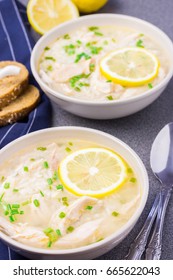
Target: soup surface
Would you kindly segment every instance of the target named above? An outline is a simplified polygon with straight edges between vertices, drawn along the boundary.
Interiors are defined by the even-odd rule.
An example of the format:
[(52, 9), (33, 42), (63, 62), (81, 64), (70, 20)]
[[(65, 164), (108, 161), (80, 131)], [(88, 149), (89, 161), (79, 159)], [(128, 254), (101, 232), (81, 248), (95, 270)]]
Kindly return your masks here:
[[(70, 33), (58, 38), (48, 46), (45, 49), (40, 59), (39, 66), (39, 74), (42, 79), (49, 87), (62, 94), (82, 100), (110, 102), (113, 100), (123, 100), (143, 93), (154, 87), (162, 81), (166, 75), (169, 69), (169, 62), (164, 50), (151, 38), (145, 34), (141, 34), (140, 30), (135, 30), (127, 28), (112, 25), (108, 26), (98, 26), (82, 27)], [(128, 86), (123, 86), (120, 84), (105, 77), (100, 70), (100, 63), (102, 58), (112, 51), (130, 47), (134, 47), (138, 49), (144, 49), (156, 56), (159, 61), (160, 67), (157, 75), (152, 81), (136, 87)], [(129, 66), (131, 71), (135, 64), (130, 62)]]
[(138, 207), (141, 199), (142, 189), (138, 183), (138, 179), (131, 168), (126, 163), (126, 179), (121, 187), (111, 193), (98, 198), (84, 195), (84, 196), (76, 195), (66, 189), (66, 188), (59, 179), (58, 168), (64, 158), (79, 150), (98, 146), (97, 144), (73, 139), (68, 139), (63, 138), (55, 142), (50, 142), (40, 147), (39, 145), (30, 147), (16, 154), (1, 167), (0, 174), (0, 230), (19, 242), (35, 247), (55, 249), (64, 249), (75, 248), (88, 245), (99, 241), (117, 231), (128, 222)]

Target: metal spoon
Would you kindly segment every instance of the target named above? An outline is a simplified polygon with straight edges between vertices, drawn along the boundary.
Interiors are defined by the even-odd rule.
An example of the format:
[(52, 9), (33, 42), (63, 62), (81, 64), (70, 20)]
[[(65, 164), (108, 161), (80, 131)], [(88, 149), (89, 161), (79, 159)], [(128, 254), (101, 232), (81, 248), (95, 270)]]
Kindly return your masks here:
[(152, 146), (151, 151), (150, 158), (150, 162), (153, 172), (162, 185), (161, 186), (160, 191), (157, 195), (154, 203), (152, 208), (142, 229), (137, 237), (131, 246), (128, 254), (125, 259), (137, 260), (141, 259), (141, 257), (145, 249), (152, 226), (155, 219), (156, 213), (157, 216), (154, 230), (149, 243), (146, 253), (145, 259), (151, 260), (153, 259), (157, 260), (160, 259), (161, 254), (163, 225), (167, 206), (170, 198), (173, 184), (173, 122), (165, 126), (159, 133), (155, 139)]

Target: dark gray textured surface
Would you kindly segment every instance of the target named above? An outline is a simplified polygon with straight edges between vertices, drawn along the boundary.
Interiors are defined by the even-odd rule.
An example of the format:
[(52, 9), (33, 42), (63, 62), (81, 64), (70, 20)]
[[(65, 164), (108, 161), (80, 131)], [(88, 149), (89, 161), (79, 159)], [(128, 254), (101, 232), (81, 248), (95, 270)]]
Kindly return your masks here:
[[(60, 109), (57, 105), (53, 104), (53, 126), (65, 126), (69, 125), (89, 127), (101, 130), (111, 134), (121, 139), (137, 152), (143, 161), (147, 169), (150, 181), (150, 190), (148, 200), (146, 206), (142, 215), (135, 227), (124, 241), (111, 251), (98, 259), (123, 259), (128, 251), (130, 245), (136, 236), (140, 229), (154, 200), (155, 196), (159, 189), (159, 183), (155, 178), (151, 171), (149, 162), (150, 150), (153, 140), (161, 128), (167, 123), (173, 121), (173, 79), (167, 88), (160, 98), (151, 105), (142, 111), (138, 113), (128, 117), (116, 120), (100, 121), (84, 119), (68, 113)], [(134, 16), (148, 21), (156, 25), (169, 35), (173, 41), (173, 0), (109, 0), (108, 3), (100, 12), (107, 13), (116, 13)], [(163, 240), (163, 248), (162, 259), (173, 259), (173, 195), (169, 204), (164, 227)]]

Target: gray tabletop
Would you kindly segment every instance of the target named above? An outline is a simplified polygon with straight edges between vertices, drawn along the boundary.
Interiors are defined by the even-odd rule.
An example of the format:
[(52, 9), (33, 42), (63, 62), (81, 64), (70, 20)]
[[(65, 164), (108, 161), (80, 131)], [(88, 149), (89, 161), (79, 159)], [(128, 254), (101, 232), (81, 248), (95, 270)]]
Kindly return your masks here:
[[(73, 115), (64, 111), (56, 104), (52, 104), (53, 108), (53, 115), (52, 126), (80, 126), (94, 128), (111, 134), (119, 138), (133, 148), (143, 161), (147, 169), (150, 182), (150, 189), (147, 203), (142, 215), (134, 228), (125, 240), (110, 252), (100, 257), (99, 259), (123, 259), (127, 253), (130, 245), (136, 236), (142, 226), (153, 203), (155, 196), (159, 189), (159, 183), (155, 178), (151, 171), (149, 162), (151, 145), (156, 135), (163, 126), (169, 122), (173, 121), (173, 80), (172, 80), (165, 91), (158, 100), (142, 111), (131, 116), (120, 119), (102, 121), (85, 119)], [(173, 41), (173, 22), (172, 18), (173, 12), (173, 0), (109, 0), (107, 5), (98, 12), (104, 13), (116, 13), (134, 16), (148, 21), (156, 25), (169, 35)], [(173, 195), (169, 205), (164, 226), (162, 259), (173, 259), (173, 207)]]

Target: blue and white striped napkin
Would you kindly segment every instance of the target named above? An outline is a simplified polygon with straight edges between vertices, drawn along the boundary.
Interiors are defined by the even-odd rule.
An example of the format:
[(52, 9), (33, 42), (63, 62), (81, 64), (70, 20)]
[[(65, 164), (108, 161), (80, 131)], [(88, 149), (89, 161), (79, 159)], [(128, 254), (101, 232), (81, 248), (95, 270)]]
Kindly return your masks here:
[[(25, 7), (20, 4), (14, 0), (0, 0), (0, 61), (9, 60), (14, 60), (22, 63), (26, 66), (30, 73), (30, 83), (38, 87), (31, 73), (30, 66), (30, 56), (34, 42), (29, 33), (27, 29), (27, 25), (29, 26), (26, 15)], [(0, 148), (1, 148), (13, 140), (21, 136), (36, 130), (42, 129), (51, 126), (51, 106), (49, 101), (45, 94), (41, 92), (41, 101), (38, 107), (30, 113), (28, 117), (21, 121), (11, 125), (4, 127), (0, 127)], [(11, 259), (22, 259), (24, 258), (14, 252), (0, 241), (0, 260)]]

